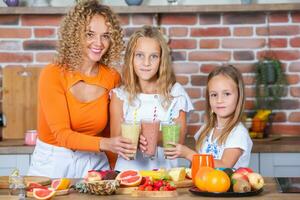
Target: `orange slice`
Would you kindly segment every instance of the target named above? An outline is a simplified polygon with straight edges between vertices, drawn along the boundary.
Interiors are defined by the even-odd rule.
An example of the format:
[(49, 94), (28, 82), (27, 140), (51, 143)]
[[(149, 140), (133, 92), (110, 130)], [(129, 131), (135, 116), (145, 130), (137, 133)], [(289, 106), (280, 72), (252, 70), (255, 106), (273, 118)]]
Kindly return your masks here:
[(71, 182), (70, 179), (66, 178), (60, 178), (62, 179), (57, 179), (52, 181), (51, 185), (51, 189), (52, 188), (56, 190), (64, 190), (69, 188)]

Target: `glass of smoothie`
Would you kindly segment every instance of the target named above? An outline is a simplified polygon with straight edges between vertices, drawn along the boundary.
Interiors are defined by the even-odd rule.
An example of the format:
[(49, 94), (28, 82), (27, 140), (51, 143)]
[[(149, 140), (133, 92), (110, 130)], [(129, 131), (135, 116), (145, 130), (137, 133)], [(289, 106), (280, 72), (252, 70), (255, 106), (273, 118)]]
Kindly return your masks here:
[(153, 159), (156, 157), (157, 149), (157, 144), (158, 138), (160, 131), (160, 122), (159, 120), (147, 119), (143, 119), (141, 122), (141, 127), (142, 133), (141, 133), (146, 139), (148, 144), (147, 145), (147, 149), (143, 154), (144, 157), (148, 158)]
[[(137, 147), (138, 146), (140, 131), (140, 122), (126, 121), (121, 124), (121, 131), (122, 137), (130, 139), (132, 141), (133, 145)], [(126, 155), (132, 160), (134, 160), (136, 156), (136, 152), (134, 154)]]
[(177, 143), (179, 142), (180, 134), (180, 125), (176, 123), (173, 123), (163, 122), (161, 126), (162, 135), (163, 145), (164, 148), (169, 148), (174, 146), (171, 145), (167, 143), (171, 142)]

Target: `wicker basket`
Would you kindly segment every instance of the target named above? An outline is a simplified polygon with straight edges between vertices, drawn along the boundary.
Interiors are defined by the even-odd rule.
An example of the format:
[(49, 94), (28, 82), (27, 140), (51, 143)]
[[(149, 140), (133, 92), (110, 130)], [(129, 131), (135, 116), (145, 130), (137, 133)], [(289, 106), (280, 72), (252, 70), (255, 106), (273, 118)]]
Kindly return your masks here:
[(85, 183), (88, 193), (98, 195), (109, 195), (114, 194), (119, 187), (120, 186), (119, 181), (115, 180), (103, 180), (103, 181), (85, 182)]

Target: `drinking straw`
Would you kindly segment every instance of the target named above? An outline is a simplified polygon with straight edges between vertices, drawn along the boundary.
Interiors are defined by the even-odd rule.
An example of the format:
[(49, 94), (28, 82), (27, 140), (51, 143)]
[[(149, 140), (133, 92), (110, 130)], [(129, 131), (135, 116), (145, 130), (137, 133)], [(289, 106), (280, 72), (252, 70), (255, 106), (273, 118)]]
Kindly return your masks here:
[(171, 107), (169, 115), (169, 122), (171, 125), (172, 121), (173, 109)]
[(136, 123), (137, 117), (137, 109), (135, 109), (133, 114), (134, 116), (134, 125)]
[(154, 110), (153, 117), (153, 121), (155, 121), (157, 117), (157, 107), (155, 105)]

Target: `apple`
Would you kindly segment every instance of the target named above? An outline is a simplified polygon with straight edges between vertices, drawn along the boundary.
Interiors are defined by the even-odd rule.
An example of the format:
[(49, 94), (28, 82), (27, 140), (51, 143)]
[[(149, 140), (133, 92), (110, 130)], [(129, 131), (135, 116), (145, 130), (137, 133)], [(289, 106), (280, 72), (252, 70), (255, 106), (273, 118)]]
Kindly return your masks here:
[(264, 185), (264, 180), (262, 176), (258, 173), (252, 172), (253, 173), (248, 173), (247, 176), (249, 180), (249, 182), (252, 188), (256, 190), (257, 190), (261, 189)]
[(249, 182), (243, 179), (236, 179), (238, 180), (233, 180), (233, 191), (236, 192), (242, 193), (246, 192), (250, 192), (251, 190), (251, 186)]
[(100, 172), (96, 170), (89, 170), (87, 175), (86, 180), (90, 182), (94, 181), (98, 181), (102, 180), (102, 176)]
[(251, 173), (254, 171), (250, 168), (245, 167), (241, 167), (239, 168), (234, 172), (236, 173), (240, 173), (244, 175), (248, 175), (246, 174)]
[(232, 181), (234, 179), (238, 180), (236, 179), (242, 179), (246, 181), (248, 181), (248, 179), (247, 175), (241, 174), (243, 173), (238, 173), (234, 172), (231, 177)]

